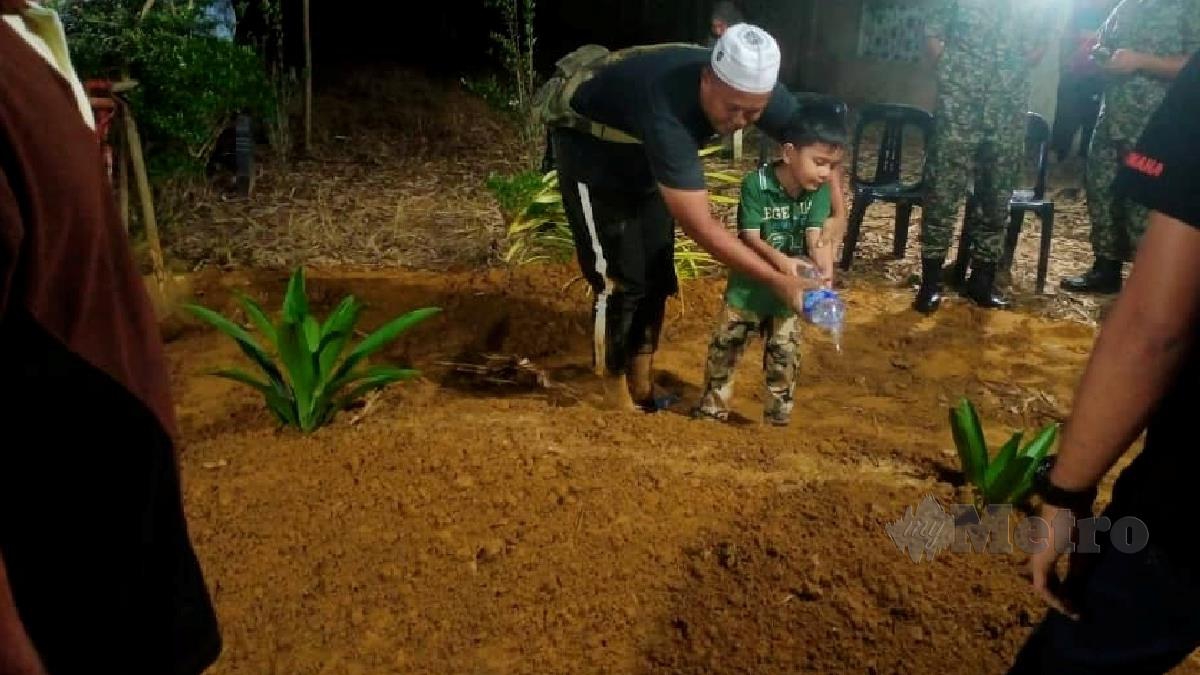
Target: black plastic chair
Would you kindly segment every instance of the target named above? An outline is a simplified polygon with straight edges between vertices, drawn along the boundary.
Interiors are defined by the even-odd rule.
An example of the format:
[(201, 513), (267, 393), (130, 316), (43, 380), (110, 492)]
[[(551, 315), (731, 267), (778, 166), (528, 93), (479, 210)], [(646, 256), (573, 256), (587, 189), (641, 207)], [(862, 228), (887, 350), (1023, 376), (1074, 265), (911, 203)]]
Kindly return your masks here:
[[(870, 205), (877, 201), (896, 204), (896, 215), (893, 254), (898, 259), (903, 258), (907, 243), (909, 224), (913, 207), (922, 205), (924, 192), (924, 171), (915, 183), (905, 184), (901, 175), (904, 133), (909, 126), (919, 130), (923, 137), (924, 147), (928, 147), (934, 128), (934, 118), (931, 113), (918, 107), (900, 104), (872, 104), (861, 111), (854, 133), (850, 179), (853, 198), (840, 266), (844, 270), (849, 270), (855, 253), (864, 217)], [(883, 135), (879, 146), (875, 174), (870, 180), (864, 179), (858, 172), (862, 138), (868, 126), (883, 123)]]
[[(844, 124), (848, 115), (848, 107), (846, 103), (836, 98), (827, 95), (804, 92), (791, 92), (801, 107), (813, 108), (814, 107), (823, 108), (839, 116)], [(778, 151), (779, 144), (766, 134), (759, 132), (759, 166), (768, 163)]]
[[(1037, 164), (1034, 188), (1016, 191), (1010, 201), (1010, 221), (1006, 236), (1004, 252), (998, 267), (1005, 270), (1010, 270), (1026, 214), (1031, 212), (1037, 215), (1041, 222), (1041, 237), (1035, 289), (1038, 294), (1043, 293), (1046, 280), (1054, 226), (1055, 203), (1045, 198), (1051, 130), (1046, 120), (1038, 113), (1028, 112), (1027, 117), (1026, 149), (1033, 148)], [(977, 208), (976, 197), (972, 194), (967, 201), (967, 213), (955, 263), (959, 275), (965, 274), (970, 262), (970, 241), (976, 221), (970, 216)], [(1032, 197), (1025, 197), (1020, 193), (1032, 193)]]

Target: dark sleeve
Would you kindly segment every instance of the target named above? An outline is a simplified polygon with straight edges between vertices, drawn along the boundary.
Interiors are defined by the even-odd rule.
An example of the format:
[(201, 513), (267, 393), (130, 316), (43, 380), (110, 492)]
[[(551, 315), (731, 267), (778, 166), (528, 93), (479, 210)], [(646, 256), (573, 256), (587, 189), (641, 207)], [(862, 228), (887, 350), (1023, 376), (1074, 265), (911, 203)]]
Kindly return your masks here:
[(774, 89), (767, 105), (755, 126), (761, 130), (774, 140), (780, 143), (785, 128), (799, 106), (796, 95), (793, 94), (780, 82)]
[(1200, 114), (1200, 52), (1196, 52), (1175, 80), (1163, 103), (1152, 116), (1134, 149), (1125, 159), (1114, 184), (1114, 190), (1135, 202), (1200, 228)]
[(15, 197), (10, 188), (5, 172), (0, 168), (0, 320), (5, 316), (16, 267), (16, 261), (23, 232), (22, 221)]

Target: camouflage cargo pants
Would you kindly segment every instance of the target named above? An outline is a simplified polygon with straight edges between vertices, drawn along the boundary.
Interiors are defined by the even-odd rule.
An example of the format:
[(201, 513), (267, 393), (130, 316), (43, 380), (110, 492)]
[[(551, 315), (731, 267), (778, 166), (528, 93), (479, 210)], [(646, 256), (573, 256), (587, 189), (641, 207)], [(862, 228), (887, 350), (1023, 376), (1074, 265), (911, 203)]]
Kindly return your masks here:
[(1009, 218), (1009, 202), (1020, 173), (1024, 136), (1021, 131), (998, 133), (994, 139), (985, 139), (977, 132), (939, 118), (930, 146), (925, 178), (926, 190), (921, 233), (922, 257), (928, 259), (945, 259), (952, 243), (958, 210), (967, 195), (968, 182), (972, 177), (981, 217), (972, 238), (971, 252), (973, 259), (989, 263), (998, 262), (1002, 255), (1006, 228)]
[(1125, 199), (1115, 197), (1111, 188), (1119, 170), (1123, 155), (1130, 149), (1129, 144), (1113, 140), (1106, 127), (1102, 125), (1095, 130), (1089, 151), (1086, 172), (1087, 203), (1091, 227), (1090, 238), (1095, 257), (1116, 261), (1131, 261), (1138, 245), (1148, 226), (1148, 211), (1145, 207)]
[(727, 419), (732, 399), (736, 365), (742, 354), (751, 335), (758, 334), (765, 338), (763, 365), (765, 380), (765, 394), (764, 417), (767, 422), (783, 425), (788, 422), (793, 406), (793, 396), (799, 358), (800, 326), (797, 316), (783, 317), (764, 316), (726, 305), (710, 343), (706, 367), (704, 394), (696, 411), (699, 415), (720, 419)]

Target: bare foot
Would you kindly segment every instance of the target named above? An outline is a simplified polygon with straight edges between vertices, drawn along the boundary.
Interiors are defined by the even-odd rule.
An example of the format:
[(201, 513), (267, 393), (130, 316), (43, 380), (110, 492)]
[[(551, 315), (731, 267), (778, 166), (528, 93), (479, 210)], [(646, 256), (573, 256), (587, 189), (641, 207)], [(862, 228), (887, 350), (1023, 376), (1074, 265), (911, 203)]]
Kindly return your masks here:
[(603, 407), (608, 410), (619, 411), (635, 411), (639, 409), (635, 404), (629, 390), (627, 376), (623, 375), (603, 375), (604, 399)]

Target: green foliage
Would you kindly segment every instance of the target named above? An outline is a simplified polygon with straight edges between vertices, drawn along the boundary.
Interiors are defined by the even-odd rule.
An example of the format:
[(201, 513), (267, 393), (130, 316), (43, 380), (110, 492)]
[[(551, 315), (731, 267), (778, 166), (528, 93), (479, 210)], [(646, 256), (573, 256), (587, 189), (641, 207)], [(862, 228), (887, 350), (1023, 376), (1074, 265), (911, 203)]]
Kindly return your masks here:
[[(571, 259), (575, 253), (574, 242), (565, 213), (556, 170), (543, 175), (528, 172), (509, 177), (493, 176), (488, 179), (488, 186), (495, 196), (508, 223), (507, 232), (509, 243), (503, 257), (509, 264), (526, 264), (534, 262), (564, 262)], [(703, 276), (718, 268), (718, 263), (687, 236), (680, 235), (675, 238), (675, 264), (677, 276), (687, 279)]]
[[(536, 203), (536, 199), (547, 185), (547, 177), (536, 171), (527, 171), (509, 176), (494, 174), (490, 175), (486, 183), (487, 187), (496, 199), (502, 213), (507, 221), (511, 221), (521, 216), (523, 212)], [(562, 200), (557, 200), (560, 205)]]
[(195, 315), (233, 339), (266, 379), (236, 368), (216, 370), (213, 374), (251, 387), (263, 395), (269, 408), (281, 423), (308, 433), (328, 423), (338, 411), (345, 409), (367, 393), (397, 381), (408, 380), (420, 375), (418, 371), (385, 365), (365, 366), (366, 359), (416, 325), (441, 311), (435, 307), (417, 309), (391, 320), (347, 352), (362, 306), (353, 296), (347, 296), (322, 323), (310, 313), (303, 269), (298, 267), (292, 275), (278, 320), (272, 323), (258, 304), (244, 295), (240, 300), (245, 313), (274, 354), (274, 358), (252, 334), (233, 321), (207, 308), (193, 304), (186, 307)]
[(1024, 501), (1032, 486), (1033, 475), (1038, 462), (1045, 457), (1056, 441), (1059, 427), (1056, 423), (1045, 426), (1036, 437), (1022, 448), (1023, 432), (1017, 432), (1003, 445), (995, 458), (990, 460), (981, 422), (973, 404), (965, 398), (949, 410), (950, 423), (963, 472), (967, 480), (974, 488), (977, 505), (982, 507), (991, 504), (1018, 504)]
[[(561, 262), (569, 260), (574, 254), (574, 244), (562, 202), (557, 172), (552, 171), (544, 175), (536, 172), (524, 172), (509, 176), (491, 175), (486, 186), (494, 195), (507, 224), (508, 246), (502, 259), (511, 264), (552, 261)], [(686, 235), (676, 235), (674, 257), (677, 276), (684, 279), (702, 277), (719, 269), (720, 264)], [(736, 206), (741, 178), (733, 173), (713, 170), (705, 173), (711, 203), (722, 206)], [(700, 157), (707, 157), (720, 150), (721, 146), (717, 145), (701, 150)]]
[[(486, 0), (488, 6), (499, 11), (502, 29), (492, 32), (492, 39), (499, 51), (498, 57), (508, 83), (494, 81), (481, 90), (493, 104), (502, 101), (506, 103), (501, 109), (512, 110), (517, 118), (522, 141), (527, 146), (537, 145), (542, 128), (534, 113), (533, 100), (539, 82), (534, 61), (534, 54), (537, 41), (534, 28), (536, 0)], [(510, 92), (507, 97), (502, 92)]]
[(490, 108), (514, 115), (518, 114), (518, 103), (516, 94), (512, 86), (493, 73), (479, 78), (462, 78), (461, 83), (468, 92), (482, 99)]
[(83, 78), (120, 79), (126, 75), (139, 83), (128, 96), (144, 140), (150, 173), (157, 177), (199, 172), (206, 166), (218, 136), (236, 114), (243, 111), (260, 118), (274, 115), (274, 95), (262, 60), (254, 48), (213, 37), (211, 21), (205, 16), (202, 3), (161, 0), (142, 16), (143, 0), (96, 0), (64, 2), (58, 2), (77, 70)]

